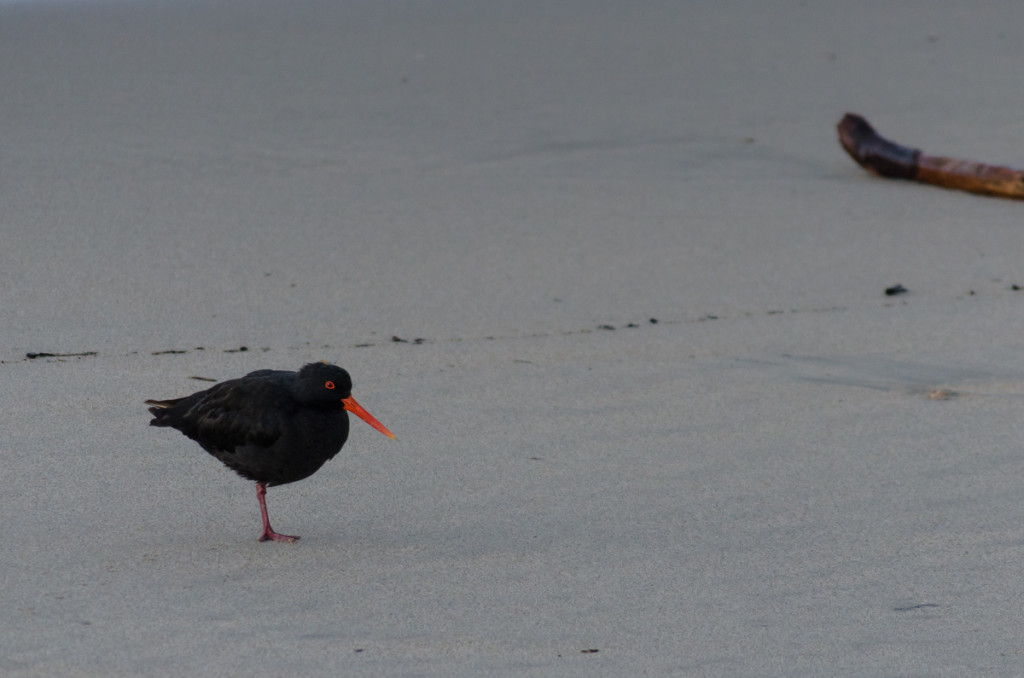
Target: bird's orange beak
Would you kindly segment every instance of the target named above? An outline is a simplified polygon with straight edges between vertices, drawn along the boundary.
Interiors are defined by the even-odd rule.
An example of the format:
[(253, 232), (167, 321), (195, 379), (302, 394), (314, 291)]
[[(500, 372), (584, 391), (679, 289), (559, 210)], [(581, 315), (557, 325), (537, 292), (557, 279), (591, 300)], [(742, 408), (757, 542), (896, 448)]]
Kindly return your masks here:
[(396, 437), (382, 424), (371, 415), (356, 402), (351, 396), (342, 400), (345, 410), (351, 412), (362, 419), (372, 427), (392, 439)]

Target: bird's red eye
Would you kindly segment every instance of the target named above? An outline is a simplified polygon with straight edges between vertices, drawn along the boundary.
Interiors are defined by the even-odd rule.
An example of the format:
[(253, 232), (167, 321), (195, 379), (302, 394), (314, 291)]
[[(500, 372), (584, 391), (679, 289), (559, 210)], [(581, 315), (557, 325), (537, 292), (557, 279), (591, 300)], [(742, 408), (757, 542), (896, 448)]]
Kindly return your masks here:
[(326, 381), (324, 385), (326, 389), (331, 390), (335, 389), (335, 385), (333, 381)]

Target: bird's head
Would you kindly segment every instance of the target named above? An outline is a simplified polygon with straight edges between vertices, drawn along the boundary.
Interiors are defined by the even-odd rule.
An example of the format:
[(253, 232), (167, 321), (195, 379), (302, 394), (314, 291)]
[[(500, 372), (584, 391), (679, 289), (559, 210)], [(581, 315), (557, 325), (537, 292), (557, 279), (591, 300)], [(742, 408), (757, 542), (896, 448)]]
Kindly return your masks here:
[(355, 401), (351, 394), (353, 381), (346, 370), (338, 366), (325, 363), (310, 363), (301, 368), (297, 376), (295, 387), (297, 397), (305, 402), (327, 405), (341, 402), (344, 410), (354, 414), (383, 434), (394, 440), (394, 435)]

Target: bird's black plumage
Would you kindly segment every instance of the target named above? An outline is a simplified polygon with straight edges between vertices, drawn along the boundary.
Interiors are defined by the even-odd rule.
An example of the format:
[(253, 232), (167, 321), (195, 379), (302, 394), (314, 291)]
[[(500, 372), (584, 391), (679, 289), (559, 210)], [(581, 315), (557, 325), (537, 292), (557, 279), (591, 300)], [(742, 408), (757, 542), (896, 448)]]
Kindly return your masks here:
[[(349, 423), (342, 399), (351, 396), (351, 379), (346, 370), (336, 366), (313, 362), (298, 372), (259, 370), (180, 399), (161, 401), (149, 410), (155, 416), (150, 425), (175, 427), (243, 477), (272, 486), (293, 482), (310, 476), (338, 453), (348, 437)], [(325, 388), (327, 383), (334, 384), (333, 390)]]
[[(149, 423), (154, 426), (171, 427), (182, 432), (230, 468), (259, 485), (261, 509), (265, 510), (263, 495), (265, 487), (295, 482), (313, 474), (338, 453), (347, 440), (349, 429), (347, 410), (355, 413), (386, 435), (394, 437), (351, 398), (352, 381), (347, 371), (335, 365), (311, 363), (297, 371), (259, 370), (182, 398), (166, 400), (146, 400), (154, 417)], [(269, 525), (264, 513), (264, 538), (276, 538)]]

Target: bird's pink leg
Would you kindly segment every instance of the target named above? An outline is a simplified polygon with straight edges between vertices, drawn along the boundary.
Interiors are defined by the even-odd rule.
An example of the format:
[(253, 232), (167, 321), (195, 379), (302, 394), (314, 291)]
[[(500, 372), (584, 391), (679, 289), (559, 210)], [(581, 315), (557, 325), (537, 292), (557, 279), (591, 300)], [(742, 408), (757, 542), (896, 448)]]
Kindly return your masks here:
[(259, 539), (260, 542), (270, 540), (288, 542), (293, 542), (299, 539), (299, 536), (293, 536), (276, 533), (272, 528), (270, 524), (265, 500), (266, 490), (266, 486), (262, 483), (257, 482), (257, 492), (263, 525), (263, 531)]

